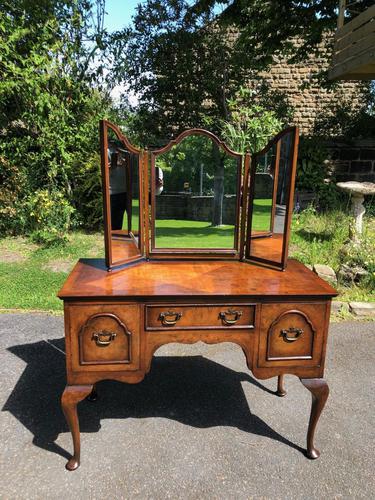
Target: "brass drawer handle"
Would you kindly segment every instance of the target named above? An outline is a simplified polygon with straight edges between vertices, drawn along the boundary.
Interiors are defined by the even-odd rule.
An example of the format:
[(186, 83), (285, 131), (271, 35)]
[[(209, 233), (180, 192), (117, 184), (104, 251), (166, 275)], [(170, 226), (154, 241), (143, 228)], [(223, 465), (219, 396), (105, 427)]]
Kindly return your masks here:
[(281, 335), (287, 343), (288, 342), (293, 342), (297, 340), (303, 334), (303, 330), (299, 328), (291, 327), (288, 329), (284, 329), (280, 331)]
[(102, 332), (94, 333), (92, 339), (95, 340), (96, 344), (100, 346), (107, 346), (116, 338), (117, 334), (113, 332), (101, 331)]
[[(239, 320), (243, 313), (243, 311), (229, 309), (228, 311), (222, 312), (219, 313), (219, 317), (223, 322), (224, 324), (229, 326), (234, 324)], [(230, 319), (226, 316), (231, 316), (234, 318)]]
[[(174, 326), (177, 322), (177, 321), (181, 319), (183, 313), (171, 311), (166, 311), (168, 312), (163, 312), (159, 314), (159, 319), (165, 327), (166, 326)], [(167, 318), (172, 318), (170, 319)]]

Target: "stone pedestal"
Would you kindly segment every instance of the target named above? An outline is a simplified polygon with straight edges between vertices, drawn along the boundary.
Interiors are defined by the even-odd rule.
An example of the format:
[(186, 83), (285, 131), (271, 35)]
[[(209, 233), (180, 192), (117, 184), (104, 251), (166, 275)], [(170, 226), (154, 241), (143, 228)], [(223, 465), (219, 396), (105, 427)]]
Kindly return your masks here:
[(371, 195), (375, 194), (375, 184), (368, 182), (362, 182), (351, 181), (347, 182), (341, 182), (337, 183), (337, 187), (342, 190), (350, 193), (352, 197), (352, 213), (354, 217), (355, 222), (354, 223), (355, 229), (354, 234), (351, 234), (351, 240), (357, 241), (362, 233), (363, 227), (363, 216), (365, 212), (365, 208), (363, 204), (365, 195)]

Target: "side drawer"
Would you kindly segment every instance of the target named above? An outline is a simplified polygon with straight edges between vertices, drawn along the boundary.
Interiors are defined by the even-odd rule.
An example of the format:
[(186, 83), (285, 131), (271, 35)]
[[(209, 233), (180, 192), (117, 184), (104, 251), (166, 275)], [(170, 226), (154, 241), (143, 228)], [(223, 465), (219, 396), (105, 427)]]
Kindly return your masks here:
[(261, 308), (261, 320), (259, 338), (258, 367), (284, 366), (320, 366), (326, 334), (327, 303), (263, 304)]
[(140, 363), (140, 317), (141, 309), (139, 305), (127, 304), (122, 305), (116, 304), (101, 305), (83, 304), (69, 305), (69, 325), (72, 359), (72, 367), (73, 371), (138, 370)]
[(217, 304), (211, 305), (201, 304), (166, 304), (164, 305), (146, 305), (145, 326), (145, 330), (192, 330), (197, 329), (201, 330), (210, 329), (245, 329), (254, 328), (255, 308), (254, 304)]

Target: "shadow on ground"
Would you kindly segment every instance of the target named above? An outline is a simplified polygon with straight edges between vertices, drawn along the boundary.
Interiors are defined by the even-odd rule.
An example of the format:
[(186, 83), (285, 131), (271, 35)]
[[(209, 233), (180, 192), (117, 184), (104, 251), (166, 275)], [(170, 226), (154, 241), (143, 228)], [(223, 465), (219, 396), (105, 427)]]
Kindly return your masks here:
[[(152, 369), (143, 382), (135, 385), (129, 385), (113, 381), (103, 381), (98, 384), (99, 399), (95, 403), (84, 401), (79, 406), (80, 427), (82, 432), (97, 432), (100, 428), (100, 419), (162, 417), (178, 421), (186, 425), (202, 428), (217, 426), (232, 426), (246, 432), (268, 437), (303, 452), (302, 448), (283, 437), (250, 411), (241, 383), (248, 382), (269, 393), (274, 393), (247, 374), (235, 371), (201, 356), (172, 357), (164, 356), (156, 356), (153, 360)], [(28, 364), (2, 409), (10, 412), (34, 435), (33, 444), (41, 448), (69, 459), (70, 454), (55, 442), (59, 434), (69, 431), (60, 407), (60, 397), (65, 385), (65, 371), (64, 338), (47, 342), (43, 341), (29, 344), (11, 346), (8, 350)]]

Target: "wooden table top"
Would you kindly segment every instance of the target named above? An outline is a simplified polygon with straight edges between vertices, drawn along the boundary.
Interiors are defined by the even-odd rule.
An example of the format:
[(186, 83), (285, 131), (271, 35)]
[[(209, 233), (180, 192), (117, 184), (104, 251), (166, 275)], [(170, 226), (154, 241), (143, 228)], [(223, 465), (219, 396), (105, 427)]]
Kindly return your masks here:
[(144, 298), (190, 296), (197, 298), (216, 297), (237, 297), (256, 298), (262, 296), (289, 297), (335, 297), (338, 293), (327, 283), (295, 259), (289, 259), (287, 268), (284, 272), (257, 265), (236, 261), (146, 261), (124, 268), (108, 272), (105, 267), (104, 259), (80, 259), (62, 287), (58, 295), (60, 299), (99, 298), (120, 298), (127, 297)]

